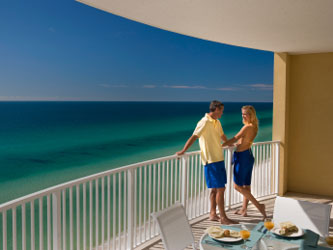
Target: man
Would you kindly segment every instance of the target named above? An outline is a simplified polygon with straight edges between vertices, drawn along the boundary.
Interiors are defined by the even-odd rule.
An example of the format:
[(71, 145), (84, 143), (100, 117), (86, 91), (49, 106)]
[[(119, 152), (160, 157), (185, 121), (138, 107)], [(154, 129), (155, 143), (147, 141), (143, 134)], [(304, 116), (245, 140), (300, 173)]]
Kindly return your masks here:
[[(207, 114), (199, 121), (193, 134), (187, 141), (183, 149), (175, 154), (180, 155), (184, 154), (198, 138), (201, 151), (201, 158), (204, 166), (206, 182), (208, 188), (211, 188), (210, 199), (211, 207), (209, 220), (215, 221), (219, 221), (223, 224), (235, 224), (236, 222), (229, 219), (226, 215), (224, 208), (224, 199), (225, 185), (227, 181), (226, 170), (225, 171), (224, 159), (221, 140), (226, 141), (228, 140), (224, 133), (221, 124), (219, 120), (223, 114), (224, 106), (221, 102), (215, 100), (210, 103), (210, 113)], [(218, 207), (221, 219), (218, 217), (216, 211), (216, 204)]]

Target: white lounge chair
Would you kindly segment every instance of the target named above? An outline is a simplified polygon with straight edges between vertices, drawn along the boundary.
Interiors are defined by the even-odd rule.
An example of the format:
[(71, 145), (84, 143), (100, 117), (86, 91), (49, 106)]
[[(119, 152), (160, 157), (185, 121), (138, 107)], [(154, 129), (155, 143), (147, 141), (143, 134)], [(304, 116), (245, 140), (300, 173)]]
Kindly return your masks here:
[(156, 220), (162, 240), (166, 249), (169, 250), (181, 250), (187, 247), (187, 246), (192, 245), (193, 249), (196, 249), (195, 242), (190, 226), (183, 207), (180, 203), (176, 203), (176, 204), (170, 207), (158, 212), (152, 214), (152, 217)]
[(309, 229), (318, 234), (324, 236), (328, 234), (329, 228), (330, 219), (331, 205), (327, 204), (322, 204), (296, 200), (291, 198), (281, 197), (277, 196), (274, 207), (273, 218), (275, 224), (279, 224), (281, 222), (290, 221), (300, 227), (304, 229)]

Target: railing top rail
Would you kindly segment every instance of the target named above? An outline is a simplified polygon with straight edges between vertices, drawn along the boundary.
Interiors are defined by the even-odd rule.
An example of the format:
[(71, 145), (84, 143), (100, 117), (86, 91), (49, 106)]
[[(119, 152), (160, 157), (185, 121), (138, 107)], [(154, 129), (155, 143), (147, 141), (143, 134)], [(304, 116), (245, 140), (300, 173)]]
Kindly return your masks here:
[(265, 142), (259, 142), (253, 143), (253, 145), (257, 145), (270, 144), (279, 144), (282, 142), (278, 141), (267, 141)]
[[(263, 142), (257, 142), (253, 143), (253, 146), (259, 145), (270, 144), (280, 144), (280, 141), (267, 141)], [(191, 155), (196, 154), (201, 151), (192, 151), (190, 152), (185, 153), (185, 155)], [(227, 147), (223, 147), (223, 149), (229, 149), (231, 148), (232, 149), (237, 147), (235, 146), (231, 146)]]
[(168, 156), (154, 159), (146, 161), (136, 163), (110, 170), (105, 171), (77, 179), (57, 185), (44, 189), (16, 199), (7, 202), (0, 205), (0, 212), (5, 209), (9, 209), (16, 206), (50, 194), (71, 187), (92, 181), (102, 177), (126, 171), (130, 169), (134, 169), (142, 166), (149, 165), (168, 160), (174, 159), (180, 156), (172, 155), (174, 156)]
[[(109, 175), (118, 173), (137, 168), (142, 166), (151, 165), (156, 163), (174, 159), (181, 157), (176, 155), (172, 155), (170, 156), (163, 157), (136, 163), (114, 169), (109, 170), (77, 179), (64, 183), (44, 189), (45, 190), (38, 191), (22, 197), (9, 201), (0, 205), (0, 212), (4, 211), (20, 205), (34, 200), (62, 190), (71, 187), (92, 181)], [(269, 141), (265, 142), (259, 142), (252, 144), (255, 145), (269, 144), (276, 143), (281, 143), (278, 141)], [(199, 153), (201, 151), (193, 151), (183, 154), (186, 156), (194, 155)]]

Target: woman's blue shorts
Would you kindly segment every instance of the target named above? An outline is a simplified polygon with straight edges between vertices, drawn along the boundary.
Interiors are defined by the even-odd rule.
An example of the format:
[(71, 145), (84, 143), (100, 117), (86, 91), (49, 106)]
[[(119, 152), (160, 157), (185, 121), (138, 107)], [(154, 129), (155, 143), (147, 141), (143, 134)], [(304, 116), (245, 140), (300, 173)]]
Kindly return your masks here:
[(206, 184), (208, 188), (223, 188), (227, 182), (227, 178), (224, 161), (220, 161), (218, 162), (210, 163), (204, 166), (205, 176), (206, 180)]
[(251, 180), (254, 161), (254, 158), (251, 149), (249, 149), (244, 151), (238, 152), (234, 152), (233, 158), (234, 168), (234, 181), (238, 186), (242, 186), (246, 185), (247, 186), (251, 185)]

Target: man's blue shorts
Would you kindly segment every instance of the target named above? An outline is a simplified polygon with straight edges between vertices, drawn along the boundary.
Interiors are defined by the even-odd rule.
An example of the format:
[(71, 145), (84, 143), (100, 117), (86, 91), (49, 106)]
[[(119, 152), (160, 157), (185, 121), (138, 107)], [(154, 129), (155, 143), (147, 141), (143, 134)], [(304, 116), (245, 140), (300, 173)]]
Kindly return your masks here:
[(234, 152), (233, 158), (234, 168), (234, 181), (238, 186), (242, 186), (246, 185), (247, 186), (251, 185), (251, 180), (254, 161), (254, 158), (251, 149), (249, 149), (244, 151), (238, 152)]
[(219, 161), (221, 162), (216, 162), (205, 165), (204, 167), (206, 182), (208, 188), (223, 188), (227, 182), (227, 178), (224, 161)]

